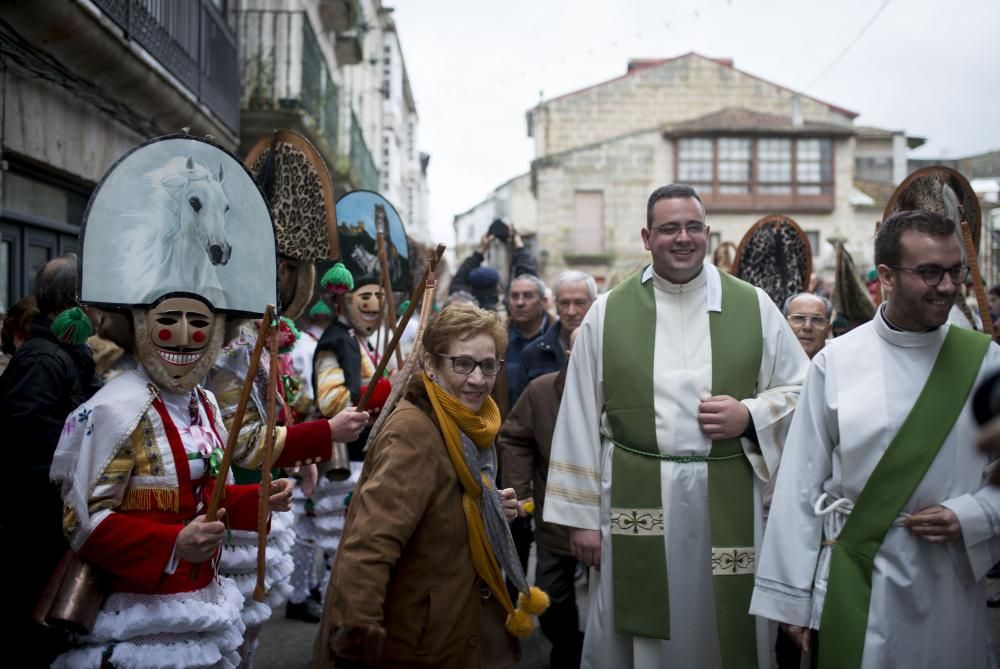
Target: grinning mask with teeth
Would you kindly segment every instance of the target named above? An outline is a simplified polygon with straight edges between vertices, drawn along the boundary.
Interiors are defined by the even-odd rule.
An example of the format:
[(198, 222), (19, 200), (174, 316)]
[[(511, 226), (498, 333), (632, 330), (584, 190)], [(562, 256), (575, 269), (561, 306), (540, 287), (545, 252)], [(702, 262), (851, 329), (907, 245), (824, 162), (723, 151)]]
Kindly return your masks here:
[(345, 315), (351, 325), (361, 336), (366, 337), (370, 335), (378, 329), (382, 322), (385, 293), (377, 283), (368, 283), (358, 287), (352, 292), (343, 294), (338, 301), (341, 306), (341, 313)]
[(167, 296), (148, 309), (133, 309), (136, 349), (139, 359), (152, 380), (168, 392), (187, 393), (204, 378), (221, 350), (224, 338), (225, 318), (224, 314), (215, 314), (204, 301), (190, 296)]

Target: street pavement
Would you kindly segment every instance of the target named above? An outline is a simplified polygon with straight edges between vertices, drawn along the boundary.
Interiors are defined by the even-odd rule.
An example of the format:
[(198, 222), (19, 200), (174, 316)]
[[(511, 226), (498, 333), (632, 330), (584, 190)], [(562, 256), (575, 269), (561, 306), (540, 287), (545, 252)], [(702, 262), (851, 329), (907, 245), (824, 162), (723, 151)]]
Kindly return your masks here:
[[(254, 666), (258, 669), (308, 669), (311, 664), (311, 657), (318, 625), (286, 619), (281, 608), (263, 628), (259, 647), (254, 659)], [(521, 641), (522, 657), (517, 669), (547, 669), (550, 665), (548, 659), (551, 646), (538, 629), (536, 618), (536, 626), (533, 634)], [(577, 580), (577, 600), (581, 610), (581, 626), (585, 623), (586, 607), (586, 581), (582, 578)], [(532, 543), (527, 578), (534, 583), (535, 547)]]
[[(262, 632), (260, 644), (253, 665), (258, 669), (306, 669), (310, 667), (313, 644), (318, 625), (285, 619), (282, 609), (265, 626)], [(536, 627), (535, 632), (522, 642), (523, 660), (518, 664), (518, 669), (548, 669), (549, 645)], [(994, 657), (1000, 657), (1000, 608), (989, 608), (987, 616)], [(1000, 596), (1000, 579), (990, 579), (987, 588), (989, 595)], [(586, 603), (579, 597), (581, 593), (578, 588), (578, 599), (581, 603), (581, 615), (585, 615)]]
[[(282, 610), (278, 615), (266, 624), (262, 632), (260, 645), (254, 659), (254, 668), (259, 669), (306, 669), (310, 667), (313, 646), (318, 625), (285, 619)], [(517, 665), (520, 669), (548, 669), (549, 644), (536, 628), (532, 636), (522, 641), (522, 661)]]

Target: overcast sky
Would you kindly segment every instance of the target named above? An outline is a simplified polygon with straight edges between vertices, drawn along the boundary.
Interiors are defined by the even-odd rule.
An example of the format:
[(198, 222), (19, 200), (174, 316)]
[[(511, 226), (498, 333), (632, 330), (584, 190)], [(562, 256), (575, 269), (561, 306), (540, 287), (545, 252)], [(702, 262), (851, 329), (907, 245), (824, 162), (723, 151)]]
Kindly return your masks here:
[(383, 0), (394, 12), (420, 119), (419, 146), (431, 155), (429, 174), (431, 228), (438, 241), (453, 243), (452, 217), (481, 201), (495, 186), (529, 169), (534, 146), (526, 134), (525, 112), (540, 101), (622, 75), (630, 58), (666, 58), (692, 51), (711, 57), (733, 58), (736, 68), (859, 113), (855, 123), (902, 131), (928, 139), (926, 145), (911, 154), (915, 157), (955, 157), (1000, 148), (1000, 0), (890, 0), (816, 0), (625, 0), (601, 2), (590, 0)]

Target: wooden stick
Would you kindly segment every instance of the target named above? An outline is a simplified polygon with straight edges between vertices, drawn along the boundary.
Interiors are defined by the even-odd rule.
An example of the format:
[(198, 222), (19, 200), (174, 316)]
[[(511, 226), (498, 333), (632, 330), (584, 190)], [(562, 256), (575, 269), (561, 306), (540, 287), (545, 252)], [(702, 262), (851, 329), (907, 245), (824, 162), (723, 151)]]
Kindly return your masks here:
[(422, 354), (422, 346), (423, 332), (430, 317), (433, 304), (433, 297), (436, 286), (436, 271), (431, 271), (425, 276), (423, 299), (421, 306), (420, 323), (414, 342), (414, 346), (401, 369), (397, 382), (393, 384), (392, 390), (370, 431), (364, 450), (366, 453), (381, 430), (382, 426), (405, 391), (409, 380), (413, 373)]
[[(389, 272), (384, 231), (380, 225), (377, 234), (377, 253), (380, 266), (380, 279), (385, 295), (386, 318), (384, 323), (395, 339), (398, 335), (391, 279)], [(402, 368), (402, 357), (398, 348), (396, 350), (397, 368)], [(390, 342), (387, 335), (386, 340), (387, 347), (382, 353), (383, 357), (391, 354), (388, 346)]]
[[(419, 355), (419, 343), (422, 337), (422, 333), (429, 317), (433, 299), (433, 282), (431, 289), (427, 290), (428, 281), (433, 281), (438, 263), (445, 249), (444, 244), (439, 244), (430, 258), (429, 265), (421, 281), (412, 291), (410, 302), (401, 319), (400, 331), (404, 330), (417, 304), (424, 296), (424, 305), (421, 312), (422, 316), (421, 326), (415, 346), (405, 364), (408, 368), (412, 368), (411, 362)], [(331, 612), (333, 605), (333, 588), (328, 588), (326, 594), (318, 633), (314, 643), (311, 669), (327, 669), (332, 666), (329, 642), (333, 624)], [(370, 382), (367, 394), (358, 405), (358, 411), (363, 411), (375, 384)], [(380, 363), (380, 368), (372, 379), (376, 379), (384, 370), (384, 364), (391, 355), (384, 355)], [(384, 408), (380, 420), (388, 413)], [(372, 433), (380, 427), (377, 421)], [(345, 534), (350, 528), (349, 523), (344, 529)], [(392, 345), (396, 345), (398, 337), (393, 340)], [(399, 384), (400, 390), (404, 384)], [(397, 392), (394, 386), (393, 393)]]
[(982, 321), (983, 331), (992, 337), (992, 321), (989, 311), (989, 305), (979, 266), (978, 260), (969, 224), (964, 218), (960, 224), (961, 230), (969, 265), (972, 275), (973, 286)]
[[(234, 450), (245, 414), (246, 407), (253, 385), (266, 337), (270, 327), (270, 322), (274, 312), (274, 305), (267, 305), (258, 333), (258, 338), (250, 358), (248, 372), (243, 385), (233, 421), (233, 429), (229, 431), (228, 437), (220, 469), (215, 481), (211, 499), (205, 514), (206, 521), (211, 522), (217, 520), (218, 510), (222, 500)], [(189, 573), (190, 579), (195, 582), (199, 576), (201, 563), (195, 563)]]
[(244, 417), (247, 403), (251, 392), (265, 342), (274, 314), (274, 306), (268, 304), (258, 332), (258, 338), (251, 356), (248, 371), (241, 393), (233, 421), (234, 429), (230, 430), (220, 469), (215, 481), (215, 485), (210, 503), (205, 515), (208, 521), (216, 521), (231, 464), (232, 456), (236, 446), (240, 430)]
[[(273, 449), (276, 413), (276, 393), (278, 380), (278, 352), (279, 326), (275, 323), (271, 324), (269, 347), (269, 368), (266, 407), (266, 431), (259, 498), (258, 523), (257, 578), (253, 597), (256, 602), (263, 602), (266, 598), (265, 582), (266, 562), (267, 526), (269, 514), (269, 504), (271, 477), (271, 469), (273, 465)], [(238, 427), (234, 423), (234, 430), (238, 431)]]
[(400, 335), (405, 329), (416, 307), (424, 293), (424, 287), (428, 278), (436, 271), (436, 267), (446, 248), (443, 244), (439, 244), (431, 258), (421, 282), (412, 290), (410, 302), (399, 323), (399, 327), (390, 343), (387, 353), (383, 355), (363, 397), (358, 404), (357, 411), (364, 411), (374, 391), (377, 379), (383, 374), (388, 361), (399, 342)]

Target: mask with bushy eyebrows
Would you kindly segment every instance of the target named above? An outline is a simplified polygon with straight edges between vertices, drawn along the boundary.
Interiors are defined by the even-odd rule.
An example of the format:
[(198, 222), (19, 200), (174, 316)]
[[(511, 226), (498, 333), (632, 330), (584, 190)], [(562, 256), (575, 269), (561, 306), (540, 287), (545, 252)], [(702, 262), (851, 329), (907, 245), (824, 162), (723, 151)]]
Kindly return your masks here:
[(383, 289), (377, 284), (369, 283), (356, 288), (353, 292), (342, 295), (340, 301), (344, 314), (353, 328), (361, 335), (365, 337), (369, 336), (379, 328), (382, 322), (384, 312), (383, 307), (385, 296)]
[(140, 361), (152, 380), (167, 391), (178, 393), (189, 392), (205, 377), (222, 348), (225, 326), (225, 315), (215, 313), (204, 301), (191, 297), (168, 297), (148, 309), (133, 309), (136, 351)]

